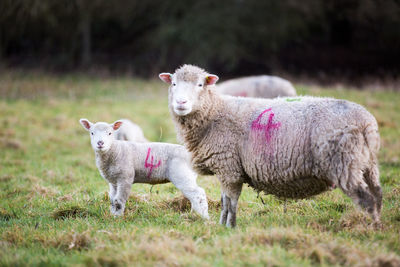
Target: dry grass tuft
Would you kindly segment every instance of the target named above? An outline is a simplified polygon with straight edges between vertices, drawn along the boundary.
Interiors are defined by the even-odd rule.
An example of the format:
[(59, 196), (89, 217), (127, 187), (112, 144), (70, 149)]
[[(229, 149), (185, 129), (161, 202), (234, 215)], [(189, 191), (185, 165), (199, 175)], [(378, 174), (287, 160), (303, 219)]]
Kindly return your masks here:
[(390, 255), (386, 255), (378, 256), (375, 261), (375, 266), (382, 267), (396, 267), (400, 266), (400, 259), (398, 256), (391, 254)]
[(304, 233), (298, 230), (291, 230), (283, 228), (278, 228), (267, 231), (254, 228), (249, 228), (246, 233), (236, 234), (230, 237), (226, 242), (230, 244), (235, 243), (243, 245), (258, 246), (265, 246), (272, 247), (277, 245), (294, 254), (304, 259), (308, 259), (315, 264), (323, 264), (349, 266), (396, 266), (400, 259), (399, 256), (382, 254), (372, 255), (360, 250), (353, 245), (330, 240)]
[(78, 206), (73, 206), (71, 207), (57, 210), (53, 212), (52, 217), (57, 220), (64, 220), (68, 218), (86, 217), (90, 216), (90, 214), (88, 210)]
[(58, 194), (58, 191), (56, 189), (49, 187), (45, 187), (38, 184), (35, 184), (32, 191), (34, 193), (36, 193), (44, 197), (53, 197)]
[[(190, 211), (191, 207), (190, 201), (182, 195), (172, 199), (166, 200), (163, 201), (161, 205), (168, 208), (172, 208), (174, 211), (181, 212), (185, 212)], [(214, 209), (218, 209), (220, 206), (220, 202), (209, 198), (207, 198), (208, 206), (208, 210)]]
[(62, 235), (57, 237), (54, 243), (54, 247), (60, 248), (64, 250), (84, 250), (89, 248), (92, 242), (92, 239), (87, 231), (81, 233), (77, 233), (74, 231), (71, 233), (64, 234)]
[(15, 178), (14, 176), (7, 174), (0, 176), (0, 182), (7, 182)]
[(9, 212), (1, 208), (0, 209), (0, 221), (9, 221), (11, 219), (18, 218), (18, 216), (14, 213)]
[(24, 146), (21, 141), (14, 139), (4, 138), (0, 138), (0, 147), (9, 149), (20, 150), (25, 151), (26, 150)]
[(5, 241), (11, 244), (16, 245), (21, 244), (24, 240), (24, 235), (18, 225), (14, 227), (7, 229), (9, 230), (4, 231), (1, 237), (2, 241)]
[(73, 199), (72, 195), (71, 194), (67, 194), (62, 196), (61, 196), (57, 198), (57, 201), (64, 201), (62, 202), (67, 201), (72, 201)]
[(373, 223), (371, 218), (365, 213), (359, 210), (354, 210), (343, 215), (339, 222), (340, 228), (341, 229), (347, 230), (349, 231), (361, 233), (365, 233), (369, 232), (373, 230)]

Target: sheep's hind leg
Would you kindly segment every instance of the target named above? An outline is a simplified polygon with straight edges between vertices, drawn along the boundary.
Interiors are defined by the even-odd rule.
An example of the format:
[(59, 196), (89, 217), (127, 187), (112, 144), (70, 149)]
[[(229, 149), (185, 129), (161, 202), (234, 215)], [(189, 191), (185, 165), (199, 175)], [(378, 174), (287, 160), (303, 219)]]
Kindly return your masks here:
[(226, 224), (227, 227), (235, 227), (236, 225), (236, 216), (238, 200), (241, 193), (242, 187), (242, 183), (239, 183), (235, 184), (229, 184), (225, 186), (224, 185), (221, 187), (222, 193), (221, 192), (222, 198), (221, 197), (222, 204), (221, 202), (222, 209), (221, 213), (220, 222), (222, 224)]
[(169, 178), (172, 183), (176, 186), (191, 203), (192, 210), (198, 213), (201, 217), (205, 219), (209, 219), (207, 198), (204, 189), (198, 186), (196, 180), (197, 174), (190, 169), (184, 162), (176, 161), (176, 165), (172, 165), (173, 169)]

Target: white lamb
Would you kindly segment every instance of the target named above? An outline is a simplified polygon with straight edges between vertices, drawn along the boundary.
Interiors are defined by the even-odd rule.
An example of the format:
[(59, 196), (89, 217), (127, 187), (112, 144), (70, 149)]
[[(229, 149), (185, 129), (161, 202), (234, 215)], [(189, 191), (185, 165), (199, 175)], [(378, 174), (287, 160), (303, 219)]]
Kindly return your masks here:
[(81, 119), (80, 122), (85, 129), (90, 132), (91, 144), (95, 152), (96, 164), (102, 177), (109, 183), (109, 194), (111, 202), (111, 213), (116, 216), (122, 215), (133, 183), (157, 184), (171, 182), (176, 186), (191, 203), (192, 208), (203, 218), (208, 219), (208, 205), (205, 190), (198, 186), (196, 182), (197, 175), (190, 167), (190, 155), (184, 147), (179, 145), (163, 143), (140, 143), (115, 140), (115, 131), (124, 123), (121, 121), (117, 121), (112, 124), (102, 122), (92, 123), (86, 119)]
[(115, 139), (120, 140), (135, 142), (139, 142), (144, 143), (149, 142), (144, 136), (142, 129), (138, 125), (127, 119), (121, 119), (120, 121), (124, 122), (122, 124), (116, 133)]
[(296, 96), (296, 90), (293, 86), (289, 81), (276, 76), (261, 75), (257, 76), (244, 77), (228, 80), (217, 85), (216, 86), (216, 90), (218, 93), (235, 96), (249, 97), (264, 98), (271, 98), (287, 96)]

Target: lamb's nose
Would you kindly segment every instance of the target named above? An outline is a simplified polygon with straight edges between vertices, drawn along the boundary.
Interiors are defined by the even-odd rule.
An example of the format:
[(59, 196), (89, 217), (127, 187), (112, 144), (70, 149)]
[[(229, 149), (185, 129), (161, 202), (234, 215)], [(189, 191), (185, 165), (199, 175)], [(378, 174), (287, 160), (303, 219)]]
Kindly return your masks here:
[(104, 142), (103, 141), (99, 141), (97, 142), (98, 146), (103, 146), (104, 144)]
[(181, 105), (187, 103), (187, 100), (178, 100), (176, 101), (178, 105), (179, 103)]

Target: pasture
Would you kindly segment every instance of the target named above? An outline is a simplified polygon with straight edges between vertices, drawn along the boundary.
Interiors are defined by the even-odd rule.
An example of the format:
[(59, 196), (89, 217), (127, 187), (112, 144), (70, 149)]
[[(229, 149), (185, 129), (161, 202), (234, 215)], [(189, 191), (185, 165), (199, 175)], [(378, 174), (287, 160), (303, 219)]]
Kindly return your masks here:
[(167, 106), (167, 87), (159, 80), (141, 80), (128, 77), (102, 78), (78, 75), (51, 76), (40, 73), (7, 72), (0, 74), (0, 266), (42, 265), (139, 266), (291, 266), (400, 266), (400, 93), (385, 91), (363, 91), (346, 88), (324, 88), (295, 84), (299, 94), (344, 98), (364, 105), (378, 120), (381, 134), (380, 175), (384, 196), (382, 215), (383, 228), (375, 231), (370, 225), (370, 219), (356, 208), (348, 197), (337, 189), (306, 200), (284, 202), (274, 197), (259, 194), (245, 185), (239, 201), (237, 228), (229, 229), (218, 224), (220, 191), (216, 177), (198, 177), (198, 184), (205, 189), (209, 200), (210, 221), (205, 221), (190, 211), (190, 205), (171, 183), (157, 186), (134, 184), (123, 218), (113, 218), (109, 213), (108, 185), (101, 177), (96, 167), (88, 133), (79, 125), (79, 119), (84, 117), (94, 121), (112, 122), (120, 118), (129, 118), (141, 126), (147, 138), (153, 141), (176, 143), (175, 131)]

